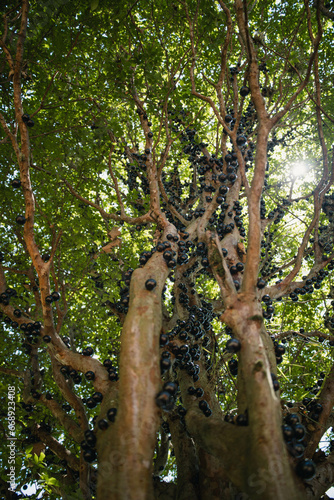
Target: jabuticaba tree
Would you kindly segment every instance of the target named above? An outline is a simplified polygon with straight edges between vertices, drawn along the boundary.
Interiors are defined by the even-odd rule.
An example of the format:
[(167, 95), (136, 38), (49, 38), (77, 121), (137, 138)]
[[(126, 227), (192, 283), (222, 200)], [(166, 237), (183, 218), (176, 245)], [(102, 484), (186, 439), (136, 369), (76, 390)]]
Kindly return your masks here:
[[(4, 448), (1, 487), (4, 498), (21, 498), (25, 493), (52, 499), (145, 500), (212, 500), (217, 499), (292, 500), (329, 498), (325, 494), (334, 482), (334, 294), (333, 85), (333, 2), (289, 2), (195, 1), (110, 2), (106, 0), (39, 2), (23, 0), (2, 6), (0, 77), (2, 90), (0, 270), (2, 441), (16, 434), (15, 488), (9, 486), (9, 448)], [(15, 429), (8, 427), (8, 387), (15, 387)]]

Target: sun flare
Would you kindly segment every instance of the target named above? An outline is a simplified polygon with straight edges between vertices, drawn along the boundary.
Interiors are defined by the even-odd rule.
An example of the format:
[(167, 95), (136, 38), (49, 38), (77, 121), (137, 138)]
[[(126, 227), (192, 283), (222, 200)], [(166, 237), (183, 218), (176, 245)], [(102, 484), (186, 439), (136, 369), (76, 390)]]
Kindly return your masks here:
[(295, 177), (299, 177), (303, 176), (308, 172), (308, 168), (307, 164), (303, 161), (300, 161), (293, 164), (292, 163), (291, 172), (294, 178)]

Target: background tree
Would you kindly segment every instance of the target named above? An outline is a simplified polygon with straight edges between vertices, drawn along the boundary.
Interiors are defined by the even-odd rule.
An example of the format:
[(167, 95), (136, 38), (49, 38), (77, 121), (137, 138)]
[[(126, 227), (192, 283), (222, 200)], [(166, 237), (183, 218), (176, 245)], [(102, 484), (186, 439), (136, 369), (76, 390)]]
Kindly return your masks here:
[[(1, 200), (0, 306), (2, 318), (2, 432), (4, 441), (16, 432), (15, 489), (8, 491), (9, 448), (4, 449), (1, 482), (5, 498), (20, 498), (29, 483), (37, 482), (44, 498), (153, 499), (322, 499), (334, 479), (333, 404), (334, 400), (333, 229), (333, 106), (333, 4), (285, 1), (271, 4), (267, 2), (177, 1), (173, 2), (47, 1), (42, 3), (24, 1), (7, 3), (3, 9), (0, 64), (2, 89)], [(12, 386), (16, 392), (15, 431), (6, 415)]]

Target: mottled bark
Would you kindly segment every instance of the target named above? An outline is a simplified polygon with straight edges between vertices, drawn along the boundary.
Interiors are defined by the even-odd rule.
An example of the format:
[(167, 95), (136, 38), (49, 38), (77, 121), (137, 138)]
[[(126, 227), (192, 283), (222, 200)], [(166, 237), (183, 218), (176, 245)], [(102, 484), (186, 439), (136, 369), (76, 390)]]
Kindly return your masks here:
[[(159, 412), (154, 400), (160, 385), (159, 354), (159, 340), (162, 314), (161, 297), (163, 286), (170, 271), (161, 255), (157, 252), (144, 267), (134, 271), (131, 279), (129, 308), (122, 331), (120, 363), (119, 397), (118, 412), (115, 424), (105, 431), (104, 440), (98, 443), (98, 452), (100, 468), (98, 487), (98, 499), (109, 500), (148, 500), (153, 498), (152, 470), (152, 461), (159, 421)], [(155, 289), (151, 291), (146, 290), (145, 281), (150, 278), (155, 279), (157, 284)], [(169, 226), (170, 232), (174, 232), (173, 227)]]
[(254, 500), (267, 500), (271, 499), (282, 500), (289, 498), (300, 500), (302, 496), (294, 474), (291, 468), (281, 429), (282, 421), (280, 402), (273, 390), (268, 359), (265, 347), (261, 339), (262, 318), (259, 304), (255, 298), (239, 294), (237, 300), (229, 305), (223, 316), (228, 325), (233, 328), (233, 332), (240, 341), (242, 346), (239, 356), (239, 369), (246, 382), (244, 386), (249, 420), (249, 440), (247, 444), (245, 468), (243, 472), (243, 477), (246, 484), (246, 493)]

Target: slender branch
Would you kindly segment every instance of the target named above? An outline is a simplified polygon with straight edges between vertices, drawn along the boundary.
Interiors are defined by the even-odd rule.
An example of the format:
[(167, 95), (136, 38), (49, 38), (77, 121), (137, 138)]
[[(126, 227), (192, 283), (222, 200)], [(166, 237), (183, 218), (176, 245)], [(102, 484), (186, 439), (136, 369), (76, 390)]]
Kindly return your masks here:
[(75, 441), (79, 444), (83, 439), (84, 435), (84, 431), (79, 426), (60, 406), (55, 400), (51, 399), (47, 399), (44, 394), (40, 397), (39, 401), (50, 410), (54, 417), (59, 421), (62, 426)]
[(58, 362), (56, 360), (54, 356), (51, 356), (51, 360), (52, 368), (53, 375), (58, 387), (62, 393), (64, 397), (72, 407), (74, 410), (80, 426), (83, 431), (88, 430), (88, 421), (85, 409), (81, 399), (77, 397), (73, 390), (73, 384), (71, 380), (66, 380), (60, 372), (60, 368), (62, 365)]
[(80, 195), (71, 185), (66, 179), (62, 179), (64, 183), (65, 183), (69, 190), (76, 198), (99, 211), (103, 219), (106, 220), (124, 221), (130, 224), (140, 224), (149, 222), (153, 222), (153, 220), (149, 213), (143, 215), (138, 217), (128, 217), (130, 216), (112, 214), (105, 212), (103, 208), (100, 205), (90, 201)]
[(80, 470), (80, 461), (75, 454), (71, 453), (66, 447), (54, 438), (50, 433), (43, 429), (43, 427), (37, 424), (36, 424), (32, 430), (33, 434), (37, 435), (40, 440), (62, 460), (66, 460), (69, 466), (74, 470)]
[(5, 374), (10, 375), (14, 377), (20, 378), (24, 378), (25, 372), (16, 370), (14, 369), (7, 368), (2, 366), (0, 366), (0, 372)]

